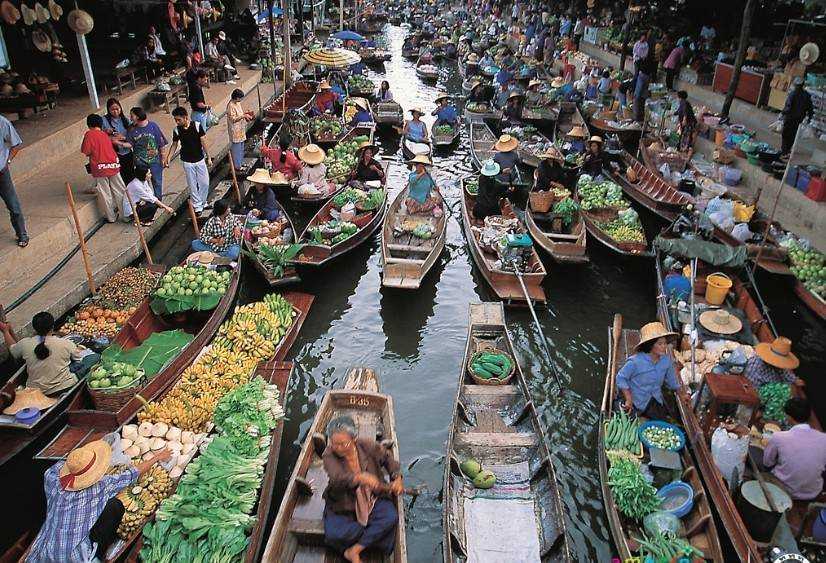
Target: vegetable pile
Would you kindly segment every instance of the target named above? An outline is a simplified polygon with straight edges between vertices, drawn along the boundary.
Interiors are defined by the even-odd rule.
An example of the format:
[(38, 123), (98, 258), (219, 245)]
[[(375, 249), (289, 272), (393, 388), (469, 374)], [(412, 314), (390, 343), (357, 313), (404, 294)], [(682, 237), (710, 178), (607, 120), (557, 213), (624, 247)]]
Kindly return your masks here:
[(341, 135), (344, 130), (344, 126), (340, 120), (334, 116), (319, 116), (310, 119), (310, 131), (314, 138), (324, 140), (331, 140), (336, 138)]
[(644, 244), (647, 242), (637, 212), (630, 208), (619, 211), (616, 219), (608, 222), (599, 222), (600, 228), (609, 236), (618, 242), (627, 243), (640, 243)]
[(255, 522), (254, 512), (270, 445), (270, 435), (284, 415), (278, 399), (278, 389), (256, 378), (224, 396), (216, 407), (214, 421), (219, 433), (204, 449), (202, 455), (188, 466), (175, 494), (162, 502), (155, 522), (144, 527), (144, 546), (140, 554), (143, 561), (187, 562), (192, 561), (241, 561), (248, 544), (248, 534)]
[(353, 223), (336, 220), (330, 220), (330, 221), (308, 229), (308, 236), (310, 244), (332, 246), (346, 240), (358, 232), (358, 227)]
[(791, 264), (791, 271), (803, 284), (810, 292), (817, 294), (821, 298), (826, 299), (826, 255), (813, 248), (805, 248), (798, 240), (792, 239), (788, 245)]
[(375, 86), (371, 80), (365, 76), (355, 74), (357, 75), (351, 75), (348, 79), (348, 89), (355, 92), (372, 94), (375, 89)]
[(129, 387), (144, 377), (144, 371), (130, 364), (119, 362), (115, 362), (109, 366), (100, 365), (90, 372), (88, 386), (92, 389), (108, 389), (115, 390)]
[(478, 377), (485, 380), (506, 378), (511, 372), (513, 363), (509, 356), (503, 352), (499, 351), (490, 352), (486, 351), (475, 354), (472, 358), (470, 368), (472, 373)]
[(435, 126), (433, 131), (435, 135), (444, 136), (449, 136), (453, 135), (454, 129), (450, 124), (445, 124), (436, 126)]
[(477, 195), (478, 193), (479, 181), (477, 177), (470, 177), (465, 180), (464, 184), (465, 188), (470, 195)]
[[(256, 246), (254, 252), (254, 257), (276, 278), (283, 278), (289, 265), (301, 251), (304, 245), (296, 244), (285, 245), (279, 244), (261, 243)], [(244, 250), (244, 254), (250, 255), (249, 251)]]
[(600, 208), (611, 207), (622, 209), (630, 207), (628, 201), (623, 198), (622, 190), (620, 186), (613, 182), (608, 180), (597, 182), (589, 174), (582, 174), (577, 181), (577, 190), (581, 205), (583, 210), (588, 210)]
[(660, 507), (661, 499), (656, 495), (657, 491), (651, 484), (647, 482), (641, 471), (639, 464), (631, 460), (620, 458), (612, 462), (608, 472), (608, 483), (611, 488), (615, 503), (620, 512), (633, 519), (639, 520)]
[(366, 199), (357, 203), (357, 208), (362, 211), (372, 211), (379, 208), (384, 203), (385, 197), (384, 190), (378, 189), (372, 189), (368, 194)]
[(552, 209), (552, 212), (561, 216), (563, 225), (567, 230), (572, 225), (579, 207), (575, 201), (571, 198), (566, 198), (555, 203)]
[(637, 434), (639, 425), (637, 418), (630, 418), (625, 411), (621, 410), (612, 416), (610, 420), (605, 423), (604, 446), (606, 450), (624, 450), (635, 454), (639, 454), (641, 445)]
[(228, 288), (232, 273), (227, 270), (220, 272), (216, 270), (197, 265), (177, 266), (170, 269), (161, 280), (159, 286), (153, 294), (154, 298), (150, 305), (157, 314), (172, 314), (190, 310), (203, 311), (214, 309)]
[(651, 536), (644, 534), (642, 538), (633, 538), (640, 546), (640, 556), (645, 561), (649, 556), (655, 561), (671, 561), (683, 556), (687, 557), (689, 561), (696, 557), (701, 559), (705, 558), (703, 552), (697, 549), (684, 539), (671, 532), (658, 532)]
[(356, 152), (360, 143), (369, 140), (366, 136), (359, 136), (348, 142), (339, 143), (327, 152), (324, 163), (327, 169), (327, 177), (340, 182), (354, 170), (357, 163)]
[(471, 112), (478, 113), (486, 113), (490, 111), (490, 107), (487, 103), (477, 102), (470, 102), (466, 104), (466, 109)]
[(669, 427), (663, 427), (649, 426), (641, 433), (647, 442), (657, 448), (675, 451), (682, 445), (682, 440), (675, 430)]
[(791, 388), (790, 384), (778, 382), (761, 385), (758, 390), (759, 397), (763, 408), (763, 418), (767, 421), (784, 422), (786, 419), (784, 408), (786, 403), (791, 397)]
[(333, 204), (338, 210), (348, 203), (356, 204), (367, 199), (367, 193), (361, 190), (353, 188), (345, 188), (345, 189), (336, 194), (332, 199)]

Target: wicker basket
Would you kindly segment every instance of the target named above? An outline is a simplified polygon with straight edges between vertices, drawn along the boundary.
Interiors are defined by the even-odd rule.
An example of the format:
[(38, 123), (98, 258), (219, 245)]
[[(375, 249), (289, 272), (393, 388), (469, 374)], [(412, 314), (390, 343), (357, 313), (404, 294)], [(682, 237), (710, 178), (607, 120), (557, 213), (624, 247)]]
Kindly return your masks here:
[[(471, 357), (467, 367), (467, 371), (475, 383), (479, 385), (497, 386), (507, 384), (513, 376), (515, 372), (516, 363), (512, 355), (505, 351), (500, 350), (490, 345), (483, 344), (479, 348)], [(506, 376), (497, 378), (486, 379), (476, 376), (473, 371), (472, 365), (477, 356), (484, 353), (496, 353), (505, 355), (511, 361), (511, 368)]]
[(549, 190), (546, 191), (534, 191), (530, 192), (530, 204), (533, 211), (540, 213), (547, 213), (553, 205), (555, 196), (553, 192)]
[(144, 378), (137, 378), (130, 386), (113, 390), (88, 388), (91, 398), (96, 410), (100, 410), (110, 412), (117, 412), (133, 398), (142, 387), (144, 382)]

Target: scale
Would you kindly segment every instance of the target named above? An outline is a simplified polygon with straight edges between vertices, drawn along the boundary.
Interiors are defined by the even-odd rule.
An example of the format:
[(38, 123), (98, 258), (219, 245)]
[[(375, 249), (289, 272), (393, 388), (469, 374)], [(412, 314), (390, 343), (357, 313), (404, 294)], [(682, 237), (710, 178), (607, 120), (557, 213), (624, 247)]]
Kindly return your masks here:
[(671, 470), (682, 471), (683, 467), (679, 453), (674, 451), (653, 447), (649, 447), (650, 465), (654, 467)]

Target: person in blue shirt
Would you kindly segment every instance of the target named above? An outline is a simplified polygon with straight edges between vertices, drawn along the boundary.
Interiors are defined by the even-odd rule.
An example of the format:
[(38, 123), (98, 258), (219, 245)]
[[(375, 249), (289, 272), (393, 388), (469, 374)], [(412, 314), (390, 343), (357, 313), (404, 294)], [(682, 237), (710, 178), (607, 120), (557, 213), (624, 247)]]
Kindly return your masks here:
[(489, 52), (487, 50), (479, 63), (479, 68), (484, 69), (494, 65), (494, 61)]
[(436, 217), (441, 217), (443, 213), (442, 206), (442, 197), (436, 184), (427, 168), (433, 164), (426, 155), (417, 155), (406, 164), (415, 166), (408, 176), (408, 197), (405, 201), (405, 205), (409, 214), (418, 214), (431, 213)]
[(682, 264), (678, 262), (673, 266), (671, 271), (666, 275), (663, 281), (663, 291), (667, 300), (676, 302), (681, 300), (686, 301), (690, 300), (691, 288), (691, 282), (682, 272)]
[(354, 127), (360, 123), (373, 123), (373, 116), (368, 110), (366, 102), (359, 98), (354, 99), (354, 106), (355, 104), (357, 110), (350, 122), (349, 126)]
[(431, 115), (436, 116), (435, 126), (446, 125), (455, 126), (458, 119), (458, 115), (454, 106), (450, 105), (451, 96), (445, 95), (440, 95), (435, 101), (440, 105), (432, 113)]
[(420, 108), (415, 107), (410, 110), (413, 119), (406, 121), (403, 130), (403, 136), (414, 142), (421, 143), (428, 143), (428, 138), (427, 127), (420, 119), (424, 114)]
[(616, 375), (616, 382), (622, 396), (622, 408), (629, 413), (635, 412), (653, 420), (661, 420), (668, 417), (668, 410), (664, 403), (662, 388), (664, 384), (675, 393), (680, 387), (673, 361), (668, 351), (669, 340), (675, 340), (677, 333), (667, 331), (661, 322), (651, 322), (640, 328), (640, 341), (636, 347), (636, 353), (628, 358), (625, 364)]

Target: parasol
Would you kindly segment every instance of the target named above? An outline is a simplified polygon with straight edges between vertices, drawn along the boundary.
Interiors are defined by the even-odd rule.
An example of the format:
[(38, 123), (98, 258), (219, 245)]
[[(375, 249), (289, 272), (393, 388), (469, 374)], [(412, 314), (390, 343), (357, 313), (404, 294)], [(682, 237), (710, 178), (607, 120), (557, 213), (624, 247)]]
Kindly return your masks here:
[(361, 42), (367, 41), (365, 37), (353, 31), (349, 30), (344, 30), (335, 33), (331, 37), (344, 41), (349, 41), (349, 40)]
[(304, 55), (305, 60), (310, 63), (332, 68), (346, 68), (361, 61), (361, 57), (358, 54), (348, 50), (339, 48), (324, 48), (309, 52)]

